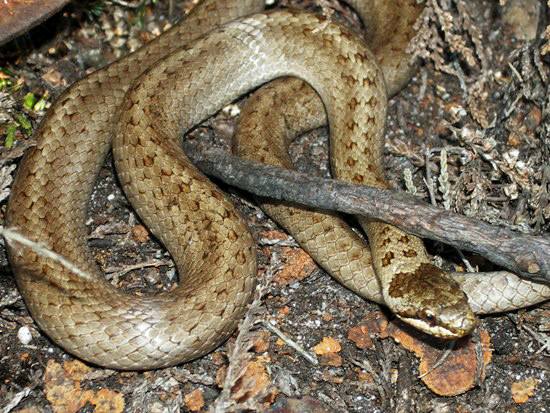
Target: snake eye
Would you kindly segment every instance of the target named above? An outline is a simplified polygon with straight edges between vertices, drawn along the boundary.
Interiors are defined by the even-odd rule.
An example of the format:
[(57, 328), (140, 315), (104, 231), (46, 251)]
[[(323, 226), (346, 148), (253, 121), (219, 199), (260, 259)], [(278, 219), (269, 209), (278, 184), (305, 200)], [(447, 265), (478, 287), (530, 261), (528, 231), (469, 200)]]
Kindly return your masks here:
[(431, 324), (434, 324), (435, 322), (435, 315), (431, 312), (426, 312), (425, 315), (425, 320)]

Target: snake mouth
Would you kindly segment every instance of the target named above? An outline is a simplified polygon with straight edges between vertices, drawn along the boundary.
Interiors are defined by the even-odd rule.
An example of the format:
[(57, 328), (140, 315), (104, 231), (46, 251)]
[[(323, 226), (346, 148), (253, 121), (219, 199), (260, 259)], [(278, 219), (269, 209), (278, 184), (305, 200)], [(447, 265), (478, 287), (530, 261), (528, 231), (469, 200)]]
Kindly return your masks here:
[(397, 315), (398, 318), (409, 325), (431, 336), (447, 340), (452, 340), (459, 339), (468, 335), (471, 334), (477, 325), (477, 319), (473, 314), (467, 314), (463, 317), (453, 320), (453, 322), (442, 322), (442, 320), (430, 314), (413, 317), (406, 317), (401, 315)]
[(470, 333), (454, 329), (448, 328), (444, 326), (438, 325), (433, 324), (424, 320), (398, 316), (399, 319), (424, 333), (438, 338), (450, 340), (458, 339)]

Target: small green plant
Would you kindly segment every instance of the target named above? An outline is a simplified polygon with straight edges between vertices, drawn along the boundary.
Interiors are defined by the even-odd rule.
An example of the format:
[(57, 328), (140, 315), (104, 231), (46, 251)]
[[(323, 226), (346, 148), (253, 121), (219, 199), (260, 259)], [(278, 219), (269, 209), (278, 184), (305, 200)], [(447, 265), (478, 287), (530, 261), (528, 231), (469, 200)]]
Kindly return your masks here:
[(10, 149), (13, 145), (15, 141), (15, 137), (18, 127), (19, 126), (15, 123), (11, 123), (13, 124), (8, 125), (4, 142), (4, 147)]

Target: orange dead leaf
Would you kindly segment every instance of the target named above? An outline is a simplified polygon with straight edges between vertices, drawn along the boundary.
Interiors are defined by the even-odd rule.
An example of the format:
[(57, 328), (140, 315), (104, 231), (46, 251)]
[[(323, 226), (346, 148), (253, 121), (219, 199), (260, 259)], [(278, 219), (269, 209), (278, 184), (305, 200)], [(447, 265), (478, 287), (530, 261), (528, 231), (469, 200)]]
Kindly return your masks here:
[(132, 239), (137, 242), (139, 243), (143, 243), (147, 242), (149, 238), (149, 234), (147, 229), (142, 225), (136, 225), (132, 227), (131, 231)]
[(310, 275), (317, 267), (312, 258), (302, 249), (290, 248), (283, 248), (283, 257), (286, 263), (278, 274), (275, 276), (274, 281), (280, 285), (286, 285), (303, 279)]
[(266, 352), (269, 348), (269, 339), (270, 335), (269, 332), (265, 331), (261, 331), (255, 336), (254, 341), (252, 347), (253, 351), (257, 353), (262, 353)]
[(361, 349), (374, 349), (374, 344), (371, 339), (369, 333), (368, 327), (365, 325), (359, 325), (351, 328), (348, 332), (347, 338), (353, 342), (354, 342), (357, 347)]
[(285, 307), (281, 307), (278, 311), (278, 318), (283, 318), (287, 316), (290, 312), (290, 308), (287, 306), (283, 306)]
[(224, 381), (226, 377), (227, 371), (227, 367), (226, 365), (222, 365), (217, 371), (216, 373), (215, 382), (218, 387), (221, 388), (223, 387)]
[(63, 363), (63, 368), (66, 374), (71, 380), (76, 381), (80, 381), (84, 379), (86, 375), (90, 373), (92, 369), (77, 359), (72, 361), (67, 361)]
[(259, 234), (261, 239), (265, 239), (271, 241), (281, 241), (288, 240), (290, 236), (286, 233), (282, 231), (276, 230), (266, 230), (268, 231), (263, 231)]
[(322, 316), (323, 321), (327, 322), (332, 321), (333, 317), (330, 313), (324, 313)]
[(374, 379), (372, 375), (372, 374), (369, 373), (362, 370), (359, 370), (357, 374), (358, 378), (359, 381), (369, 383), (374, 383)]
[(531, 377), (525, 380), (513, 383), (511, 387), (512, 397), (515, 403), (521, 404), (527, 402), (529, 398), (533, 396), (536, 388), (539, 383), (539, 380)]
[(475, 386), (477, 382), (484, 380), (486, 367), (490, 363), (492, 355), (489, 335), (483, 330), (480, 334), (480, 339), (483, 358), (478, 364), (476, 352), (476, 344), (468, 337), (456, 341), (449, 355), (441, 362), (442, 358), (450, 346), (446, 342), (428, 341), (421, 339), (421, 334), (404, 327), (392, 322), (388, 328), (388, 334), (408, 350), (413, 352), (420, 360), (419, 370), (422, 380), (429, 389), (440, 396), (454, 396), (465, 392)]
[(331, 337), (323, 337), (322, 341), (313, 347), (313, 351), (318, 355), (323, 355), (331, 353), (336, 353), (341, 351), (341, 346), (338, 341)]
[(124, 400), (123, 395), (117, 392), (107, 389), (101, 389), (90, 396), (88, 401), (95, 406), (94, 413), (99, 413), (122, 412), (124, 409)]
[(231, 387), (232, 398), (239, 403), (242, 403), (265, 393), (270, 383), (269, 376), (265, 367), (266, 358), (260, 357), (257, 360), (249, 362), (246, 367), (243, 374), (238, 378), (232, 388)]
[(77, 412), (84, 406), (89, 403), (95, 407), (94, 411), (98, 413), (117, 412), (122, 412), (124, 409), (124, 399), (121, 394), (107, 389), (102, 389), (96, 392), (92, 390), (82, 390), (80, 381), (93, 370), (77, 360), (66, 362), (62, 365), (53, 360), (49, 360), (46, 369), (44, 377), (46, 397), (52, 406), (53, 412), (62, 412), (66, 413)]
[(26, 352), (19, 354), (19, 359), (24, 362), (27, 362), (30, 358), (30, 354)]
[(50, 68), (42, 77), (43, 79), (51, 85), (56, 87), (66, 83), (61, 73), (57, 70), (53, 68)]
[(220, 351), (212, 353), (212, 361), (216, 366), (220, 366), (225, 364), (226, 362), (226, 358)]
[(186, 406), (190, 411), (194, 412), (199, 411), (203, 408), (205, 403), (202, 390), (198, 388), (189, 393), (184, 396), (184, 401)]

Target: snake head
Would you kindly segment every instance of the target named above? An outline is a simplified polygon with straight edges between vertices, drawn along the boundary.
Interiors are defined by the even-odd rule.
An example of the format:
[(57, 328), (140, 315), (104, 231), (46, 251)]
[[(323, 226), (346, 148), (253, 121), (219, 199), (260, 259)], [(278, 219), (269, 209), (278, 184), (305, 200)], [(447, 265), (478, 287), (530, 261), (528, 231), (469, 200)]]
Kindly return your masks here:
[(477, 324), (477, 318), (469, 306), (466, 295), (462, 291), (457, 283), (446, 273), (431, 264), (421, 264), (415, 272), (401, 272), (395, 275), (386, 293), (388, 297), (386, 303), (391, 302), (390, 307), (401, 320), (414, 327), (430, 335), (445, 339), (457, 339), (471, 333)]

